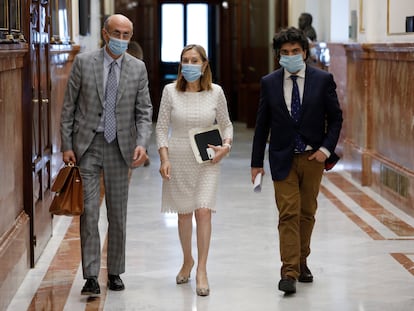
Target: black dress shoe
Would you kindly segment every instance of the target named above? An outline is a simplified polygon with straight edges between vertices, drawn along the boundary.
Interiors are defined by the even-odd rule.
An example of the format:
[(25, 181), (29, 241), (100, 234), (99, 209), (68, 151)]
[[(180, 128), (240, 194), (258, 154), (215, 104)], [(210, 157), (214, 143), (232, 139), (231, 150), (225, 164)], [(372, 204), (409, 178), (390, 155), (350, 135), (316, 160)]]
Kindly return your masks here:
[(84, 286), (81, 291), (81, 295), (85, 295), (90, 296), (99, 295), (100, 293), (100, 288), (97, 278), (87, 278), (86, 282)]
[(301, 264), (300, 267), (301, 271), (298, 280), (299, 282), (308, 283), (314, 282), (313, 281), (313, 276), (310, 270), (307, 266), (306, 264)]
[(285, 292), (285, 294), (291, 294), (296, 293), (296, 280), (293, 278), (286, 276), (287, 277), (282, 277), (282, 278), (279, 282), (278, 289), (281, 291)]
[(108, 275), (108, 287), (110, 290), (119, 291), (126, 289), (122, 280), (119, 276), (120, 275)]

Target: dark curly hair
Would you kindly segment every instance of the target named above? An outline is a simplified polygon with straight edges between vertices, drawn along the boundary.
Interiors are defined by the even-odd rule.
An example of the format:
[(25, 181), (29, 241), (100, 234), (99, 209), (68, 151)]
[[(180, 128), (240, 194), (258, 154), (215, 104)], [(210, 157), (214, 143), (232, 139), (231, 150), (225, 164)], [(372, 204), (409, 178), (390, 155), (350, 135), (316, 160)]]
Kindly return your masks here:
[(309, 57), (309, 44), (308, 40), (304, 34), (301, 30), (294, 27), (288, 27), (290, 28), (283, 29), (277, 33), (275, 35), (273, 39), (273, 47), (275, 55), (279, 60), (280, 56), (280, 50), (283, 44), (288, 43), (298, 43), (306, 53), (305, 60)]

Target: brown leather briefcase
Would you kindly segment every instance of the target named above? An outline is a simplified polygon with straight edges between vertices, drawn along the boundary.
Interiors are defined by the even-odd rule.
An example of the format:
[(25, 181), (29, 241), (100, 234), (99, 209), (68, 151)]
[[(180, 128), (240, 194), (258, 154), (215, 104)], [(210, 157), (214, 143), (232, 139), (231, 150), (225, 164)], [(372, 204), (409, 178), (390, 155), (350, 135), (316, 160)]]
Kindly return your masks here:
[(57, 215), (75, 216), (83, 214), (84, 206), (82, 181), (78, 167), (70, 163), (60, 170), (52, 187), (51, 191), (56, 193), (49, 209), (50, 213)]

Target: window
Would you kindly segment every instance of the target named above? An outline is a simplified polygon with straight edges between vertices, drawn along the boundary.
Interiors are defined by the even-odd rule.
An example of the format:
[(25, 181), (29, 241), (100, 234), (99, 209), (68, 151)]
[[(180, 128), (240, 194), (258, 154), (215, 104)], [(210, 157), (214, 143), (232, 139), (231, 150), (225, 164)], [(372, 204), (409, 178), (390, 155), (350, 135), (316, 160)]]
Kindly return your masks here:
[(198, 44), (203, 46), (208, 53), (208, 4), (197, 3), (195, 4), (162, 4), (161, 9), (161, 58), (162, 62), (179, 62), (179, 56), (184, 46), (188, 44)]
[(200, 45), (204, 47), (207, 52), (208, 50), (208, 15), (207, 4), (187, 4), (187, 16), (186, 20), (187, 34), (187, 39), (186, 44), (196, 44)]
[(50, 2), (51, 8), (51, 12), (52, 24), (51, 30), (52, 34), (51, 43), (57, 43), (61, 44), (62, 43), (66, 44), (70, 42), (71, 38), (71, 16), (72, 12), (70, 2), (69, 0), (54, 0)]
[(184, 45), (184, 34), (183, 20), (184, 12), (182, 4), (163, 4), (161, 10), (162, 18), (162, 22), (161, 26), (162, 30), (161, 49), (161, 58), (163, 62), (177, 62), (181, 51)]

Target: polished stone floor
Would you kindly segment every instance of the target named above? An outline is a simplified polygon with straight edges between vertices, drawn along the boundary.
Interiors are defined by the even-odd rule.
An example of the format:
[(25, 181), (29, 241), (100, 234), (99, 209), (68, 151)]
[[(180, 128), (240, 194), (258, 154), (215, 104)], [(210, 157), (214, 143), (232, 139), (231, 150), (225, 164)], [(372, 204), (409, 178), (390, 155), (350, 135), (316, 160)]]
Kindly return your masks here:
[[(324, 176), (319, 197), (319, 206), (312, 244), (312, 252), (308, 262), (314, 276), (314, 283), (298, 283), (296, 295), (286, 296), (277, 290), (280, 262), (278, 249), (277, 216), (269, 174), (264, 176), (262, 193), (254, 193), (250, 181), (249, 159), (253, 132), (245, 128), (244, 124), (236, 124), (234, 145), (230, 157), (223, 160), (217, 211), (213, 216), (213, 231), (208, 266), (208, 271), (211, 293), (209, 297), (198, 297), (195, 292), (195, 276), (193, 272), (189, 284), (175, 285), (175, 278), (182, 261), (177, 231), (176, 214), (160, 214), (161, 179), (158, 173), (159, 163), (154, 143), (150, 148), (151, 166), (135, 169), (131, 177), (128, 217), (126, 273), (122, 276), (126, 286), (126, 291), (116, 292), (106, 290), (106, 267), (103, 260), (100, 279), (102, 295), (98, 298), (88, 299), (79, 294), (83, 285), (79, 255), (78, 218), (56, 217), (54, 221), (54, 234), (36, 267), (30, 271), (7, 310), (118, 310), (191, 311), (265, 311), (269, 310), (316, 311), (376, 311), (381, 310), (414, 311), (414, 217), (405, 213), (368, 189), (360, 187), (343, 172), (340, 165)], [(101, 224), (103, 255), (105, 260), (105, 209), (103, 205)]]

